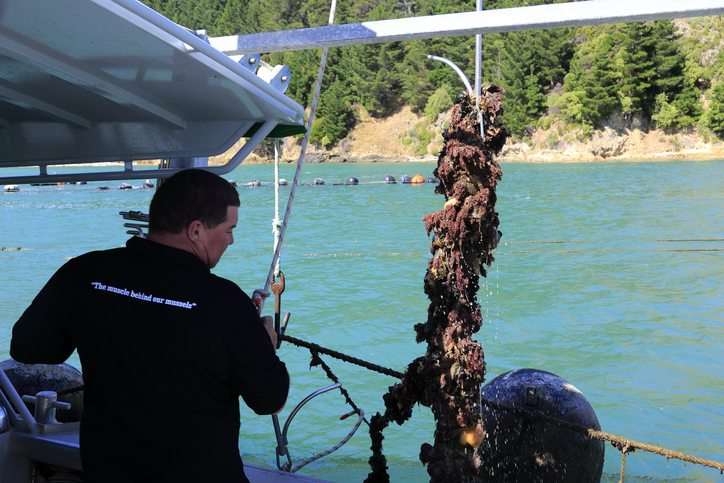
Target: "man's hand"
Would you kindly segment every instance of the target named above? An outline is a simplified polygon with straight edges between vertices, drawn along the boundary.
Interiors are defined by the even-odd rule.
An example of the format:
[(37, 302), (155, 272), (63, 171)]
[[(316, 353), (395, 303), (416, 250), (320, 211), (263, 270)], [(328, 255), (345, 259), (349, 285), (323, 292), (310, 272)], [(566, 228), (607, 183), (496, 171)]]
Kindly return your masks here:
[(276, 353), (277, 341), (278, 336), (274, 328), (274, 320), (273, 316), (263, 316), (261, 318), (262, 322), (270, 337), (275, 351)]
[(265, 299), (269, 297), (272, 293), (267, 290), (261, 289), (256, 289), (253, 293), (251, 298), (258, 311), (260, 312)]

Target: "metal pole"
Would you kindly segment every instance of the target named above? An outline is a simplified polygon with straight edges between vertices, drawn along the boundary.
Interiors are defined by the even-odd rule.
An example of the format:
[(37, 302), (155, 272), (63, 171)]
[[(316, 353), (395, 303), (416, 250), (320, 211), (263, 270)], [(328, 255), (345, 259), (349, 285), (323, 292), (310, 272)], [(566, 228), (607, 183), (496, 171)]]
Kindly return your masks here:
[[(475, 72), (475, 92), (476, 98), (479, 98), (481, 93), (481, 62), (482, 40), (482, 34), (476, 34)], [(476, 9), (478, 12), (482, 11), (483, 0), (476, 0)]]
[(431, 55), (427, 55), (427, 58), (430, 60), (438, 61), (446, 64), (452, 68), (458, 75), (465, 86), (468, 93), (472, 96), (474, 92), (467, 78), (460, 68), (454, 63), (448, 59), (442, 57)]

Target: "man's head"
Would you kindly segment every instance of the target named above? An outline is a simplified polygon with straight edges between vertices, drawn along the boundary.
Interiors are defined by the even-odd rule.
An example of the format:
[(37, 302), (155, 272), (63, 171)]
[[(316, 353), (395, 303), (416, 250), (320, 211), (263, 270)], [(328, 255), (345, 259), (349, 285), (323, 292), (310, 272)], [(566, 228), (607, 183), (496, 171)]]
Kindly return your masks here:
[(215, 174), (199, 169), (189, 169), (177, 173), (166, 180), (157, 190), (150, 205), (149, 214), (149, 232), (160, 234), (178, 234), (192, 222), (196, 220), (200, 221), (208, 228), (214, 228), (225, 220), (227, 216), (227, 208), (231, 206), (240, 207), (240, 201), (236, 189), (227, 181)]
[(195, 254), (211, 268), (215, 266), (228, 246), (234, 242), (232, 232), (237, 223), (240, 202), (237, 191), (224, 179), (207, 171), (195, 169), (189, 169), (177, 173), (168, 179), (157, 189), (149, 208), (149, 240), (177, 247)]

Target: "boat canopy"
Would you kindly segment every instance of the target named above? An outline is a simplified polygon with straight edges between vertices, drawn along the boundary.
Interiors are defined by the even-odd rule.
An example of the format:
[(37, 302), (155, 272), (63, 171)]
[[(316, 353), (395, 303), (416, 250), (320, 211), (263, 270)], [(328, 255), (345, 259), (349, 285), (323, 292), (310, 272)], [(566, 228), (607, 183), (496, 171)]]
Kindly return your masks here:
[[(203, 32), (192, 32), (177, 25), (135, 0), (0, 0), (0, 168), (38, 166), (38, 174), (32, 177), (40, 181), (62, 179), (47, 174), (47, 166), (120, 161), (125, 163), (125, 170), (117, 176), (99, 176), (94, 179), (129, 179), (158, 176), (146, 169), (133, 173), (133, 160), (206, 157), (224, 153), (243, 137), (250, 137), (229, 171), (266, 137), (281, 137), (305, 132), (303, 108), (281, 92), (278, 81), (269, 83), (257, 75), (258, 55), (244, 58), (238, 62), (211, 47)], [(26, 183), (31, 181), (28, 176), (0, 177), (0, 181)], [(92, 180), (94, 175), (86, 173), (81, 179)]]

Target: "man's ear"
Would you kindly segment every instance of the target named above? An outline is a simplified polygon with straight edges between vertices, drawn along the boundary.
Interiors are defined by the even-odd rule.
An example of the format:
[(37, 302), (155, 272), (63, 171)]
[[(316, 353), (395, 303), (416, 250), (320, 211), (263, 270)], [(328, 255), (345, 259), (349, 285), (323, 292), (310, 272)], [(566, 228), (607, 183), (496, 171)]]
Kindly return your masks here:
[(202, 222), (198, 220), (195, 220), (189, 224), (185, 231), (186, 234), (190, 241), (195, 244), (202, 243), (202, 237), (204, 234), (206, 229)]

